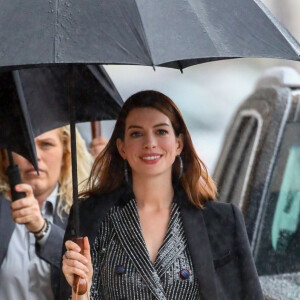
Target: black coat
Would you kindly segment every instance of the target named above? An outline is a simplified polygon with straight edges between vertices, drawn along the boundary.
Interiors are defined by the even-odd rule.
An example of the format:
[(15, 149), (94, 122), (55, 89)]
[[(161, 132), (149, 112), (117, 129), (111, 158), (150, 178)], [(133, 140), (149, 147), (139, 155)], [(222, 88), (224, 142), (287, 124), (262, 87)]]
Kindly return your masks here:
[[(53, 218), (53, 222), (50, 233), (46, 242), (42, 249), (39, 246), (37, 242), (36, 247), (36, 252), (39, 257), (45, 261), (50, 264), (51, 274), (51, 286), (54, 296), (54, 298), (58, 298), (59, 278), (60, 273), (61, 257), (61, 252), (63, 239), (66, 226), (67, 215), (63, 212), (63, 222), (57, 214), (57, 209), (55, 209), (55, 213)], [(0, 194), (0, 266), (1, 266), (7, 252), (10, 240), (14, 230), (16, 224), (13, 220), (10, 207), (11, 202)]]
[[(185, 194), (182, 190), (176, 190), (174, 200), (179, 204), (184, 228), (188, 243), (189, 250), (192, 258), (194, 272), (199, 282), (199, 288), (202, 300), (257, 300), (264, 299), (262, 293), (258, 277), (250, 249), (243, 218), (239, 209), (235, 205), (210, 201), (206, 203), (204, 210), (198, 209), (189, 203)], [(80, 219), (81, 236), (87, 236), (91, 244), (93, 243), (100, 225), (109, 210), (115, 205), (123, 205), (134, 196), (126, 187), (122, 187), (107, 195), (98, 196), (96, 195), (80, 203), (79, 209)], [(60, 292), (60, 299), (68, 299), (71, 290), (62, 274)], [(68, 240), (71, 236), (70, 217), (64, 240)]]

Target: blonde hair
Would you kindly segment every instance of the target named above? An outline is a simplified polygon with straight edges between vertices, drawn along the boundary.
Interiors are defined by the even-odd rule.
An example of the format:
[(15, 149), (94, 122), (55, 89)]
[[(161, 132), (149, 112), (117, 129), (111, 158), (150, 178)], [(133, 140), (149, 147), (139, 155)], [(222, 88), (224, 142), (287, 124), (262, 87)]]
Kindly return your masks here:
[[(70, 131), (70, 126), (69, 125), (58, 128), (59, 137), (63, 145), (63, 165), (60, 176), (59, 181), (59, 201), (57, 205), (57, 210), (59, 215), (61, 216), (63, 211), (68, 214), (73, 203), (72, 188), (71, 158)], [(77, 129), (76, 130), (76, 137), (77, 159), (77, 174), (79, 186), (79, 192), (83, 187), (85, 182), (89, 176), (93, 161), (92, 157), (87, 149), (84, 141)], [(5, 197), (9, 198), (8, 191), (10, 189), (5, 171), (4, 160), (5, 162), (6, 155), (5, 151), (1, 148), (0, 155), (0, 193), (3, 193)]]

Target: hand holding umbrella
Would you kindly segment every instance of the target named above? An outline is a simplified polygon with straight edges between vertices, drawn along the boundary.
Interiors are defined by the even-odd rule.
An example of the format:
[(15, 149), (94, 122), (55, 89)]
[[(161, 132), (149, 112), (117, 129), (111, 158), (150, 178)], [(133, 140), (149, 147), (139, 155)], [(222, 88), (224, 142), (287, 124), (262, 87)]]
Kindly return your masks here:
[[(90, 253), (90, 247), (89, 242), (87, 237), (82, 239), (82, 242), (79, 247), (77, 243), (71, 241), (67, 241), (65, 245), (67, 250), (63, 257), (64, 264), (63, 265), (63, 271), (66, 276), (66, 279), (70, 286), (73, 286), (73, 291), (77, 294), (81, 295), (85, 293), (91, 286), (93, 271)], [(81, 263), (74, 268), (74, 259)], [(76, 275), (78, 276), (74, 276), (74, 272)]]
[(11, 206), (12, 212), (12, 216), (15, 222), (19, 224), (24, 224), (28, 230), (30, 232), (38, 234), (45, 225), (46, 220), (42, 217), (40, 208), (39, 203), (34, 196), (32, 187), (28, 184), (20, 184), (15, 187), (16, 191), (25, 193), (25, 197), (16, 201), (12, 202)]
[(21, 183), (21, 178), (19, 168), (14, 162), (12, 153), (9, 149), (7, 152), (9, 163), (9, 164), (7, 168), (6, 169), (6, 173), (8, 177), (11, 191), (11, 195), (12, 201), (13, 201), (24, 198), (26, 196), (24, 192), (20, 192), (15, 189), (17, 188), (15, 188), (17, 184)]

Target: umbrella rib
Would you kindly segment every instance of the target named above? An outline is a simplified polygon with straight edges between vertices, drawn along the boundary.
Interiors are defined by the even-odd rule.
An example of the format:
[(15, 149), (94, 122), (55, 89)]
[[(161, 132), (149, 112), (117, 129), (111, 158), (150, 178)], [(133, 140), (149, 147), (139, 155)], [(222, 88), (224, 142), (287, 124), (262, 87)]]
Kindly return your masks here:
[(33, 164), (36, 171), (39, 172), (38, 164), (37, 161), (37, 157), (36, 148), (34, 142), (33, 130), (31, 120), (29, 117), (29, 114), (27, 105), (22, 85), (20, 78), (19, 71), (13, 71), (13, 76), (15, 83), (17, 91), (20, 107), (23, 117), (23, 123), (24, 127), (26, 127), (28, 135), (28, 140), (26, 140), (27, 143), (30, 148), (32, 148), (33, 160)]
[[(117, 104), (121, 107), (122, 107), (123, 103), (122, 97), (120, 95), (118, 91), (115, 87), (111, 79), (107, 73), (104, 67), (100, 65), (94, 66), (96, 65), (87, 65), (87, 67), (89, 70), (95, 77), (99, 83), (100, 84), (102, 85), (110, 96), (116, 100)], [(113, 94), (115, 93), (118, 95), (117, 96)]]
[(147, 35), (145, 29), (141, 16), (140, 11), (139, 9), (136, 1), (133, 1), (135, 5), (141, 25), (142, 29), (142, 31), (144, 34), (144, 40), (146, 48), (146, 49), (151, 60), (152, 66), (155, 67), (155, 63), (154, 63), (152, 55), (148, 41)]
[(211, 34), (208, 30), (207, 32), (206, 26), (203, 25), (202, 20), (201, 22), (197, 11), (193, 4), (189, 1), (187, 1), (187, 2), (199, 21), (199, 23), (200, 23), (203, 30), (207, 33), (207, 37), (208, 37), (211, 43), (211, 44), (214, 48), (215, 51), (219, 56), (220, 54), (218, 50), (215, 46), (215, 44), (212, 38), (211, 39)]
[(58, 39), (57, 35), (58, 29), (58, 14), (59, 0), (56, 0), (55, 3), (55, 26), (54, 43), (54, 62), (57, 63), (58, 61), (56, 60), (57, 54), (57, 47)]
[(276, 27), (283, 37), (293, 48), (296, 54), (300, 57), (300, 47), (299, 43), (290, 33), (281, 23), (270, 11), (260, 0), (254, 0), (255, 4), (262, 10), (267, 18), (269, 18), (272, 23), (276, 25)]

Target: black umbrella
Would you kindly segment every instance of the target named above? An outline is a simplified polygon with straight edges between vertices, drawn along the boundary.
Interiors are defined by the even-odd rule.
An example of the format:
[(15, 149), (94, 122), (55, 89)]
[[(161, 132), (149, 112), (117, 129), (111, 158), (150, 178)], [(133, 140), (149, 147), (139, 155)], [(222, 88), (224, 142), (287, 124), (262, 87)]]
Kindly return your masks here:
[[(42, 133), (55, 128), (60, 127), (69, 123), (68, 84), (68, 66), (52, 66), (45, 68), (26, 69), (10, 72), (6, 72), (0, 73), (0, 146), (18, 153), (26, 158), (37, 168), (35, 149), (33, 138)], [(74, 105), (76, 108), (75, 123), (80, 122), (102, 120), (110, 120), (115, 119), (123, 103), (122, 99), (103, 67), (99, 66), (89, 66), (81, 65), (73, 67), (73, 87), (72, 92)]]
[[(2, 130), (0, 132), (0, 146), (7, 148), (10, 160), (10, 165), (7, 171), (14, 200), (25, 196), (14, 192), (14, 186), (20, 182), (17, 166), (14, 165), (10, 151), (16, 152), (28, 159), (34, 166), (38, 170), (34, 140), (34, 136), (37, 136), (44, 132), (64, 125), (69, 124), (68, 81), (68, 67), (64, 66), (54, 66), (46, 68), (27, 69), (10, 72), (4, 72), (0, 74), (0, 125)], [(81, 65), (73, 68), (73, 81), (72, 96), (73, 106), (77, 108), (74, 117), (74, 122), (78, 122), (98, 120), (108, 120), (115, 119), (122, 105), (123, 101), (103, 67), (99, 66), (89, 66)]]
[(43, 1), (28, 0), (21, 3), (17, 0), (0, 0), (0, 41), (0, 66), (17, 68), (28, 65), (67, 63), (135, 64), (152, 66), (159, 65), (178, 68), (182, 68), (198, 63), (221, 59), (243, 57), (269, 57), (299, 60), (300, 46), (259, 0), (157, 0), (96, 0), (74, 1), (67, 0)]
[(14, 164), (12, 153), (12, 151), (22, 154), (25, 157), (33, 164), (36, 170), (38, 170), (38, 166), (36, 154), (36, 151), (32, 129), (27, 106), (21, 85), (19, 76), (15, 72), (7, 76), (0, 77), (1, 86), (0, 87), (0, 146), (1, 146), (7, 149), (9, 164), (6, 170), (9, 181), (11, 191), (12, 201), (26, 197), (24, 192), (17, 192), (14, 187), (21, 182), (21, 180), (18, 166)]
[(23, 91), (18, 73), (0, 73), (0, 147), (5, 148), (10, 152), (12, 151), (18, 153), (23, 156), (33, 164), (36, 170), (38, 168), (36, 156), (36, 151), (34, 141), (34, 136), (28, 110), (27, 104), (25, 100)]

